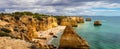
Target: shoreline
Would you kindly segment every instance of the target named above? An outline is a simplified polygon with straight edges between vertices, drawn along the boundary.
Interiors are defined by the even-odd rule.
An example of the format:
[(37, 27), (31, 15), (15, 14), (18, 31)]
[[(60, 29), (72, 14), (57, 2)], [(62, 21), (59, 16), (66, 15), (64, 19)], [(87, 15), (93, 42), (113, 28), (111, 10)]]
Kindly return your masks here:
[[(39, 44), (43, 45), (41, 46), (47, 45), (51, 45), (51, 43), (54, 37), (53, 36), (57, 36), (57, 34), (62, 32), (63, 30), (64, 32), (65, 26), (58, 26), (53, 28), (52, 28), (45, 31), (41, 31), (37, 32), (39, 33), (39, 38), (42, 38), (40, 39), (33, 39), (33, 41), (35, 41), (39, 42)], [(50, 33), (53, 33), (53, 35), (50, 35)], [(57, 38), (58, 37), (56, 37), (56, 38)]]

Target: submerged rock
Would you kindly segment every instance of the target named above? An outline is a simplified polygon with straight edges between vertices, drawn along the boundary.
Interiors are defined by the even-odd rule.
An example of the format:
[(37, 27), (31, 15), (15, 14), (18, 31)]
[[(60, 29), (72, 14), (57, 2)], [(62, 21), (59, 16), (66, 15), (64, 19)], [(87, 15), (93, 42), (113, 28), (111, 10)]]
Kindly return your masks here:
[(71, 26), (67, 26), (64, 31), (64, 32), (61, 37), (60, 42), (59, 49), (89, 49), (89, 47), (86, 41), (82, 38), (76, 33), (75, 32), (72, 28)]
[(97, 26), (103, 25), (101, 23), (101, 21), (97, 21), (99, 20), (95, 21), (94, 20), (94, 25)]

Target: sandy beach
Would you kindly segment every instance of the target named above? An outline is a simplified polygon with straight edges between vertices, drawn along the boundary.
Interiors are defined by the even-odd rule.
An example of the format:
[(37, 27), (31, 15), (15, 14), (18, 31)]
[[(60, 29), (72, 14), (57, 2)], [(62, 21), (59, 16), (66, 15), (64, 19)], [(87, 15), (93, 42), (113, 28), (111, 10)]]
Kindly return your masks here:
[[(52, 28), (45, 31), (41, 31), (37, 32), (39, 33), (39, 38), (37, 39), (33, 39), (33, 41), (40, 41), (38, 42), (42, 45), (49, 45), (51, 42), (53, 40), (51, 39), (55, 37), (52, 36), (56, 36), (56, 38), (57, 38), (56, 34), (61, 32), (64, 31), (65, 27), (66, 26), (58, 26), (53, 28)], [(52, 34), (52, 35), (51, 36), (51, 34)]]

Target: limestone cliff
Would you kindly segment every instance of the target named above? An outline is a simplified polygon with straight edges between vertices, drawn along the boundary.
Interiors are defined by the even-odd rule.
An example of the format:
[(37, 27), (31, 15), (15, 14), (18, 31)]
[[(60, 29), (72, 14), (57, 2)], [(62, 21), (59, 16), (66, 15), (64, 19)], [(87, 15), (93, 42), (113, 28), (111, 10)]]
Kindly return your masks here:
[(27, 42), (23, 40), (17, 39), (13, 39), (9, 37), (0, 37), (0, 49), (31, 49), (32, 45), (33, 47), (32, 43)]
[(60, 25), (64, 26), (69, 25), (71, 25), (70, 20), (66, 19), (68, 18), (63, 18), (61, 21)]
[(65, 26), (69, 25), (76, 26), (77, 26), (77, 21), (76, 17), (69, 17), (62, 19), (62, 20), (60, 25)]
[(50, 26), (51, 23), (52, 27), (54, 27), (58, 26), (57, 21), (57, 19), (53, 17), (49, 17), (48, 16), (47, 21)]
[(13, 16), (5, 15), (1, 17), (1, 21), (5, 23), (6, 23), (6, 25), (2, 25), (0, 28), (1, 29), (2, 28), (9, 29), (11, 32), (10, 33), (13, 37), (22, 38), (21, 35), (21, 33), (25, 33), (28, 37), (28, 38), (32, 38), (30, 39), (38, 37), (38, 34), (36, 28), (37, 28), (36, 24), (37, 26), (36, 20), (31, 16), (23, 16), (19, 17), (19, 20), (15, 20), (17, 19)]
[(86, 41), (82, 38), (76, 33), (75, 32), (72, 28), (71, 26), (66, 26), (66, 27), (63, 34), (62, 35), (60, 41), (59, 49), (89, 49), (89, 47)]
[(77, 27), (77, 21), (76, 21), (72, 19), (71, 18), (70, 22), (73, 27)]
[(46, 26), (48, 26), (46, 22), (44, 21), (39, 21), (39, 27), (40, 25), (39, 29), (40, 31), (44, 31), (48, 29), (48, 27)]
[[(79, 22), (83, 23), (81, 22), (84, 22), (84, 18), (78, 17), (63, 17), (59, 19), (61, 20), (58, 20), (54, 17), (51, 16), (45, 17), (40, 16), (39, 18), (33, 18), (33, 16), (24, 15), (22, 16), (18, 16), (8, 15), (4, 15), (0, 17), (0, 29), (3, 28), (8, 29), (6, 30), (10, 30), (10, 34), (14, 37), (21, 38), (22, 39), (27, 37), (27, 39), (32, 40), (34, 38), (38, 37), (38, 33), (39, 35), (38, 31), (44, 31), (54, 27), (58, 26), (58, 22), (60, 22), (60, 25), (67, 26), (68, 25), (77, 26), (78, 21)], [(1, 29), (0, 31), (2, 32)]]
[(72, 21), (73, 20), (76, 21), (78, 23), (84, 23), (84, 18), (83, 17), (75, 16), (74, 17), (70, 17)]
[[(26, 23), (27, 25), (26, 26), (28, 27), (28, 31), (29, 29), (34, 32), (33, 33), (33, 34), (37, 34), (36, 31), (37, 33), (36, 28), (37, 28), (35, 19), (31, 16), (23, 16), (24, 18), (23, 17), (21, 21), (23, 22), (21, 23)], [(24, 20), (25, 20), (25, 21), (24, 22)]]

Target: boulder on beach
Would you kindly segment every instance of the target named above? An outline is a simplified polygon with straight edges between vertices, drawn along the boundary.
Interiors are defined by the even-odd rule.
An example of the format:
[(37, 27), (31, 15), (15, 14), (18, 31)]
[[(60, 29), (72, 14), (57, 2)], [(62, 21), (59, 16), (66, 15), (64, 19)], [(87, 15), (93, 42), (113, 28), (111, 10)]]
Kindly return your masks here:
[(93, 19), (89, 18), (86, 18), (86, 21), (91, 21)]
[(62, 35), (60, 41), (59, 49), (89, 49), (88, 43), (75, 32), (71, 26), (66, 26), (66, 27), (63, 34)]
[(97, 20), (98, 21), (94, 21), (94, 25), (97, 26), (103, 25), (101, 23), (101, 21)]

